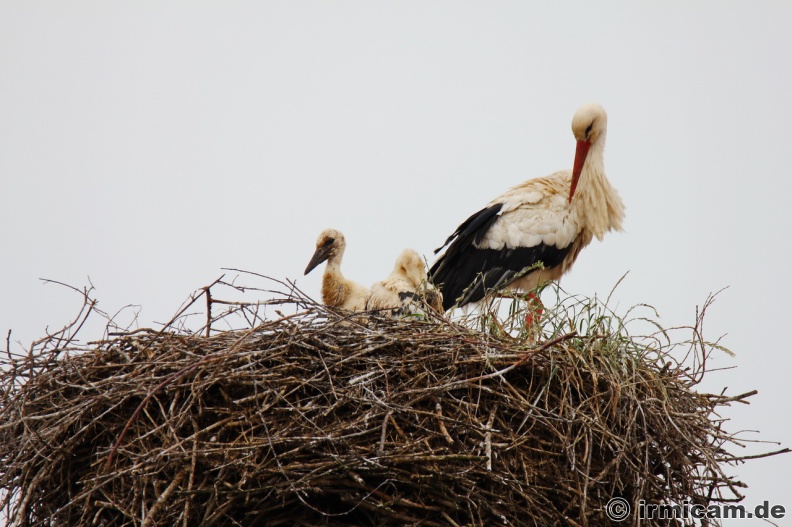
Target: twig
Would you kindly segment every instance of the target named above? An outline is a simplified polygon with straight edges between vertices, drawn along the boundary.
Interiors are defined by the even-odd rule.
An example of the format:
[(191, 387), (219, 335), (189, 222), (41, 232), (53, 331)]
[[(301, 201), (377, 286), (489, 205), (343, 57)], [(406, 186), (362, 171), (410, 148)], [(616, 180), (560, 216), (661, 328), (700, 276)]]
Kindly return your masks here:
[(492, 471), (492, 444), (491, 440), (492, 436), (492, 428), (494, 421), (497, 408), (494, 407), (491, 411), (489, 418), (485, 426), (485, 428), (487, 431), (485, 435), (485, 454), (487, 461), (486, 466), (487, 472)]
[(383, 420), (381, 428), (380, 442), (378, 450), (378, 453), (380, 456), (384, 454), (387, 426), (387, 422), (391, 417), (394, 411), (390, 410), (390, 411), (386, 413), (385, 417)]
[(187, 473), (189, 469), (184, 469), (176, 475), (171, 483), (159, 497), (148, 513), (141, 525), (141, 527), (149, 527), (154, 525), (156, 517), (166, 502), (174, 492), (181, 482)]
[(438, 424), (441, 431), (448, 444), (453, 444), (454, 440), (450, 435), (444, 423), (442, 412), (442, 408), (439, 401), (435, 403), (435, 408), (438, 418)]
[(522, 364), (532, 356), (537, 354), (559, 343), (577, 336), (577, 332), (573, 331), (566, 334), (546, 342), (537, 348), (524, 353), (523, 357), (516, 362), (507, 367), (489, 374), (478, 376), (463, 380), (456, 381), (445, 386), (449, 387), (461, 384), (466, 384), (496, 377), (502, 376), (516, 368)]
[(790, 448), (785, 448), (774, 451), (760, 454), (742, 456), (737, 456), (729, 458), (730, 461), (743, 461), (751, 459), (758, 459), (787, 453), (791, 452)]
[(212, 312), (212, 305), (211, 286), (204, 287), (204, 292), (206, 300), (206, 319), (207, 317), (205, 337), (209, 337), (211, 334)]

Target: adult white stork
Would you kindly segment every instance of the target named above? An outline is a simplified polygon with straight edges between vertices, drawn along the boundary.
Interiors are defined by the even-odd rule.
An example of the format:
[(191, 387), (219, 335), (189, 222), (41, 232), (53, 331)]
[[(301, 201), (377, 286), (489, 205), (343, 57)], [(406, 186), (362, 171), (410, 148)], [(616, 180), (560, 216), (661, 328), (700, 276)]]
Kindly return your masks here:
[(587, 104), (577, 110), (572, 120), (572, 129), (577, 145), (572, 171), (561, 171), (542, 178), (532, 179), (514, 187), (465, 220), (436, 252), (447, 248), (430, 269), (429, 277), (442, 291), (444, 310), (479, 301), (485, 297), (504, 288), (529, 291), (549, 281), (556, 280), (569, 270), (581, 251), (595, 237), (601, 241), (606, 231), (622, 230), (624, 206), (619, 194), (611, 185), (604, 172), (603, 153), (606, 138), (607, 114), (599, 104)]
[(321, 294), (323, 303), (328, 306), (341, 308), (352, 311), (364, 311), (369, 292), (367, 288), (353, 281), (346, 279), (342, 273), (340, 267), (346, 245), (345, 239), (342, 233), (334, 229), (327, 229), (320, 234), (316, 243), (316, 249), (305, 270), (305, 275), (323, 262), (327, 262), (323, 276)]
[(399, 316), (424, 312), (427, 305), (438, 311), (442, 311), (442, 301), (440, 293), (428, 283), (425, 263), (421, 256), (415, 251), (411, 249), (405, 249), (396, 260), (392, 273), (384, 280), (373, 284), (366, 305), (366, 310), (387, 310), (391, 316)]

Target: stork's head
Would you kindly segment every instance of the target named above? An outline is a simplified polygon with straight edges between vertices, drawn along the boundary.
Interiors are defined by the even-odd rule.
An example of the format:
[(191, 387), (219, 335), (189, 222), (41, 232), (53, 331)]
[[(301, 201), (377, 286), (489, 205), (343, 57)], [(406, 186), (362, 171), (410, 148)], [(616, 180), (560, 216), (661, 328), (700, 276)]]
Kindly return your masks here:
[(304, 272), (306, 275), (321, 263), (330, 259), (338, 261), (342, 257), (345, 247), (345, 239), (342, 233), (334, 229), (325, 229), (319, 236), (316, 243), (316, 249)]
[(595, 103), (591, 103), (582, 106), (577, 110), (572, 120), (572, 130), (577, 142), (569, 199), (571, 201), (588, 155), (589, 150), (592, 145), (604, 141), (607, 128), (607, 115), (603, 107)]
[(426, 269), (424, 261), (418, 253), (411, 249), (405, 249), (398, 257), (394, 266), (394, 272), (401, 274), (410, 284), (417, 288), (427, 279)]

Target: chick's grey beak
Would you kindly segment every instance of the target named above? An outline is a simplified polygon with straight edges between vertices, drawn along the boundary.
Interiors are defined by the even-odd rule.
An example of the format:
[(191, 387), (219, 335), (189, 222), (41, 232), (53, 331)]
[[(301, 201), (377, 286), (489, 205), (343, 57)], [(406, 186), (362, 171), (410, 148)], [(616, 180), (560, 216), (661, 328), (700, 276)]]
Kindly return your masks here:
[(323, 262), (328, 259), (328, 248), (318, 247), (317, 248), (311, 259), (308, 264), (305, 270), (304, 275), (306, 275), (316, 267)]

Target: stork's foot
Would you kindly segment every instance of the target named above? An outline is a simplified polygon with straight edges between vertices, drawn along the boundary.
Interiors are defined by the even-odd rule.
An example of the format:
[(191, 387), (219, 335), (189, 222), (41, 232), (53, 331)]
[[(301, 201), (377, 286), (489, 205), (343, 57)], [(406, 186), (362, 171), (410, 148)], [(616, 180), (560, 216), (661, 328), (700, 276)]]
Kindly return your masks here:
[(541, 321), (541, 318), (544, 312), (544, 306), (539, 297), (534, 293), (532, 292), (527, 294), (528, 304), (528, 311), (525, 318), (526, 329), (530, 330), (539, 325)]

